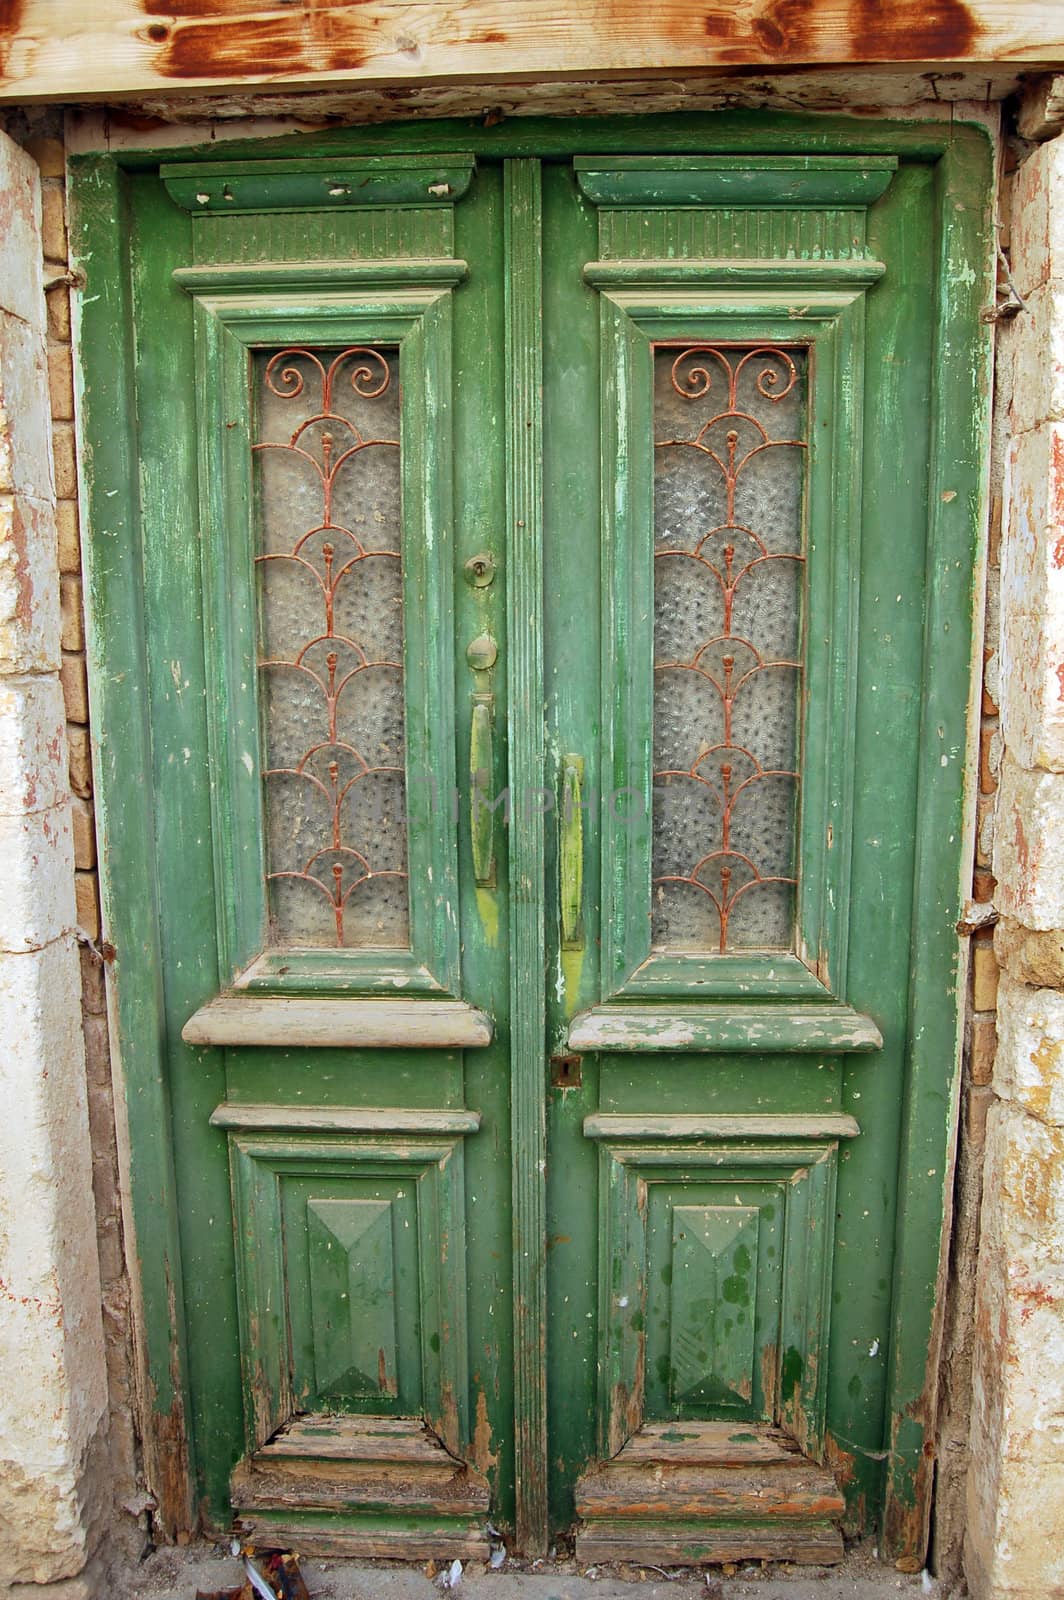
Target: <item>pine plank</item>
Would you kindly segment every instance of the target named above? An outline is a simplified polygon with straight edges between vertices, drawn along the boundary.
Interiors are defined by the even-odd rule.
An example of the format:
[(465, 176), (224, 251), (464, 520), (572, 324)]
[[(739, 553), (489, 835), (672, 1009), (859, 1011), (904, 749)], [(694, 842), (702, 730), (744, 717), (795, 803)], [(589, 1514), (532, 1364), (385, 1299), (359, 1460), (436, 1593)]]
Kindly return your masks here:
[(979, 0), (931, 9), (915, 0), (896, 0), (888, 15), (868, 25), (848, 0), (821, 0), (816, 7), (774, 8), (770, 21), (763, 0), (735, 0), (726, 15), (707, 12), (702, 0), (668, 0), (656, 6), (588, 0), (527, 0), (518, 8), (509, 0), (357, 0), (317, 0), (312, 8), (243, 0), (146, 25), (140, 0), (24, 0), (6, 26), (0, 99), (75, 98), (251, 84), (353, 84), (415, 79), (420, 84), (472, 77), (504, 79), (551, 74), (611, 74), (631, 70), (906, 61), (1054, 61), (1064, 55), (1064, 18), (1057, 0)]
[(694, 1524), (680, 1525), (664, 1523), (595, 1523), (589, 1530), (577, 1533), (575, 1550), (578, 1563), (630, 1562), (642, 1564), (691, 1565), (762, 1559), (807, 1564), (829, 1565), (841, 1561), (844, 1553), (842, 1537), (836, 1526), (825, 1524), (795, 1528), (785, 1524), (758, 1526), (713, 1526)]

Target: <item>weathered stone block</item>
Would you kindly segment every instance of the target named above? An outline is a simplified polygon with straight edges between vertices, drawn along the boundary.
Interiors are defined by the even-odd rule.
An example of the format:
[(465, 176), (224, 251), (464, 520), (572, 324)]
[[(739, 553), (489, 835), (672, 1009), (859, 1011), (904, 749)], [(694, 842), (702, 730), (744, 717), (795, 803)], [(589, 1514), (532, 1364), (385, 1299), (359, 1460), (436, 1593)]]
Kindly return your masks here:
[(1033, 931), (1009, 918), (1002, 918), (995, 929), (994, 942), (1000, 966), (1019, 982), (1036, 987), (1064, 988), (1064, 929)]
[(71, 338), (71, 323), (69, 291), (65, 285), (55, 285), (46, 291), (46, 329), (49, 338), (60, 342), (69, 342)]
[(64, 707), (58, 681), (51, 676), (0, 677), (0, 815), (15, 815), (54, 808), (65, 800), (67, 792)]
[(1008, 369), (1010, 377), (1009, 420), (1014, 434), (1029, 430), (1045, 421), (1064, 418), (1064, 280), (1052, 279), (1031, 292), (1026, 302), (1026, 309), (1015, 318), (1008, 329)]
[(1064, 424), (1048, 423), (1011, 441), (1006, 481), (1006, 533), (1002, 554), (1001, 599), (1001, 640), (999, 676), (1001, 726), (1005, 744), (1013, 758), (1025, 766), (1064, 771)]
[(1006, 757), (1002, 767), (994, 845), (994, 871), (998, 881), (997, 904), (1000, 912), (1037, 931), (1064, 927), (1064, 775), (1054, 772), (1027, 770)]
[(0, 494), (0, 673), (48, 672), (57, 668), (59, 657), (59, 606), (54, 519), (50, 505), (19, 495)]
[(994, 1085), (1001, 1097), (1014, 1100), (1036, 1117), (1059, 1126), (1064, 1126), (1064, 993), (1053, 989), (1033, 988), (1006, 976), (1001, 983), (998, 1011), (998, 1045), (994, 1073)]
[(42, 501), (51, 501), (53, 493), (45, 347), (40, 333), (15, 317), (0, 311), (0, 492), (21, 493)]
[(35, 163), (29, 155), (5, 135), (0, 135), (0, 291), (0, 310), (9, 311), (32, 328), (40, 330), (44, 319), (40, 232), (41, 224), (40, 177)]
[(1064, 277), (1064, 150), (1061, 139), (1057, 138), (1039, 147), (1024, 162), (1012, 180), (1012, 204), (1010, 210), (1010, 241), (1012, 274), (1019, 292), (1025, 297), (1053, 277)]
[(69, 937), (30, 954), (0, 954), (0, 1104), (18, 1108), (18, 1138), (9, 1140), (0, 1172), (0, 1276), (4, 1284), (4, 1315), (0, 1322), (0, 1369), (18, 1379), (0, 1385), (0, 1438), (3, 1442), (0, 1476), (0, 1525), (4, 1530), (5, 1582), (46, 1582), (69, 1576), (82, 1568), (91, 1538), (83, 1520), (82, 1471), (106, 1413), (107, 1400), (82, 1047), (78, 1011), (78, 965), (74, 943)]
[(68, 933), (75, 923), (75, 908), (72, 835), (68, 806), (64, 803), (21, 816), (0, 816), (0, 859), (4, 864), (4, 892), (0, 900), (0, 951), (18, 953), (39, 950)]

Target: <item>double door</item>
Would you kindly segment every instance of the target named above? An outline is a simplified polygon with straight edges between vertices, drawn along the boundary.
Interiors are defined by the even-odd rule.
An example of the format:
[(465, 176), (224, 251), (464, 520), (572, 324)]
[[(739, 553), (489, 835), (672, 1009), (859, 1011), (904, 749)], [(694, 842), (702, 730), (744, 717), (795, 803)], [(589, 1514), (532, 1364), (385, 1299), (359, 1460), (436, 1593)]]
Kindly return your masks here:
[[(142, 918), (115, 975), (128, 1062), (151, 981), (163, 1026), (156, 1087), (166, 1126), (130, 1124), (133, 1179), (162, 1151), (173, 1249), (161, 1311), (147, 1198), (138, 1203), (145, 1306), (175, 1346), (191, 1499), (214, 1526), (234, 1517), (258, 1541), (395, 1557), (486, 1552), (488, 1521), (529, 1554), (573, 1530), (583, 1559), (836, 1558), (841, 1524), (874, 1521), (913, 1441), (883, 1453), (905, 1343), (932, 1338), (932, 1284), (907, 1282), (900, 1240), (920, 1219), (936, 1262), (945, 1182), (911, 1188), (916, 937), (951, 910), (921, 905), (921, 826), (957, 813), (963, 709), (927, 726), (930, 502), (935, 476), (934, 387), (937, 182), (933, 163), (900, 159), (881, 153), (513, 156), (490, 149), (171, 163), (125, 176), (121, 260), (136, 463), (127, 601), (109, 564), (106, 491), (97, 485), (97, 664), (106, 675), (129, 646), (142, 662), (141, 774), (101, 691), (105, 818), (139, 802), (150, 890), (109, 869), (114, 923)], [(951, 1062), (948, 1016), (930, 1140), (947, 1166)], [(102, 415), (105, 357), (83, 338), (87, 429)], [(953, 981), (948, 932), (932, 962), (944, 995)], [(960, 866), (960, 827), (936, 848)]]

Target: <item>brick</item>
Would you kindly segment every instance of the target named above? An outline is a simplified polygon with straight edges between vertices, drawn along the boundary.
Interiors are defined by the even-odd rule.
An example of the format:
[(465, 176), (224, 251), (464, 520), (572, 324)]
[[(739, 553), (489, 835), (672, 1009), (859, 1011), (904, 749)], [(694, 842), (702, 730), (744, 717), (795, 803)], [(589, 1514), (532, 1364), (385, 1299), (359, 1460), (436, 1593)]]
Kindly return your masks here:
[(73, 374), (70, 346), (65, 344), (51, 344), (47, 352), (49, 396), (51, 414), (54, 420), (72, 421), (74, 417)]
[(58, 546), (58, 562), (60, 573), (76, 573), (80, 571), (81, 565), (80, 536), (77, 504), (73, 501), (60, 501), (56, 507), (56, 522)]
[(999, 974), (997, 959), (992, 945), (988, 942), (979, 942), (974, 944), (972, 954), (972, 999), (973, 1009), (977, 1011), (992, 1011), (996, 1006)]
[(46, 327), (48, 338), (61, 343), (69, 343), (71, 338), (71, 319), (69, 290), (65, 284), (56, 284), (45, 291), (46, 301)]
[(75, 866), (79, 869), (89, 871), (96, 867), (96, 842), (93, 809), (91, 803), (75, 795), (71, 800), (71, 811)]
[(65, 422), (57, 422), (52, 430), (55, 494), (57, 499), (76, 500), (78, 492), (75, 443), (72, 425)]
[(65, 174), (65, 150), (62, 140), (49, 136), (38, 136), (25, 141), (23, 148), (32, 158), (38, 167), (42, 178), (63, 178)]
[(67, 739), (69, 751), (69, 772), (71, 788), (76, 795), (86, 798), (92, 794), (92, 774), (91, 747), (88, 729), (84, 727), (72, 726), (67, 729)]
[(63, 186), (51, 180), (42, 186), (42, 213), (41, 232), (43, 252), (46, 260), (65, 264), (68, 260), (65, 197)]
[(996, 824), (997, 796), (979, 796), (976, 803), (976, 865), (981, 868), (991, 868), (993, 863), (994, 839)]
[(985, 869), (977, 868), (973, 875), (973, 900), (979, 904), (988, 904), (993, 901), (996, 885), (996, 881), (991, 873)]
[(988, 1112), (996, 1097), (992, 1088), (979, 1086), (971, 1088), (966, 1098), (965, 1115), (965, 1133), (969, 1146), (977, 1148), (983, 1145), (985, 1138)]
[[(981, 709), (983, 717), (997, 717), (999, 713), (999, 707), (991, 692), (989, 680), (991, 671), (991, 665), (996, 659), (996, 651), (989, 649), (984, 649), (984, 673), (983, 680)], [(993, 676), (996, 684), (997, 673), (995, 669)]]
[(994, 749), (994, 735), (997, 729), (985, 723), (980, 732), (979, 753), (979, 788), (981, 794), (990, 795), (997, 791), (996, 764), (996, 753)]
[[(111, 1083), (111, 1067), (107, 1021), (104, 1015), (94, 1015), (83, 1018), (83, 1030), (87, 1077), (90, 1082), (109, 1087)], [(111, 1159), (107, 1155), (109, 1144), (100, 1148), (96, 1153)]]
[(996, 1024), (992, 1017), (974, 1018), (971, 1024), (968, 1062), (969, 1082), (976, 1087), (987, 1087), (992, 1081), (997, 1038)]
[(83, 654), (72, 654), (63, 655), (60, 674), (67, 719), (73, 723), (86, 724), (89, 720), (89, 713), (86, 662)]
[(98, 943), (100, 936), (100, 922), (97, 893), (97, 880), (95, 872), (77, 871), (74, 876), (75, 882), (76, 917), (79, 930)]
[(80, 577), (65, 574), (60, 581), (61, 643), (64, 651), (83, 651), (85, 646), (82, 587)]
[(101, 1019), (106, 1009), (106, 994), (103, 964), (90, 948), (80, 944), (79, 951), (81, 979), (82, 1008), (86, 1014), (84, 1021), (87, 1029), (90, 1020)]

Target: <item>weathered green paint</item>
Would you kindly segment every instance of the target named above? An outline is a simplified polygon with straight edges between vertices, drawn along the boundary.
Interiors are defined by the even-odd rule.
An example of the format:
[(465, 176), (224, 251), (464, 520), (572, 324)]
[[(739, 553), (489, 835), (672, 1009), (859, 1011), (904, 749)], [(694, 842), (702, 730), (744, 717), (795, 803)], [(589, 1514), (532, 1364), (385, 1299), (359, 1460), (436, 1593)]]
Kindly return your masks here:
[(849, 156), (758, 157), (755, 162), (744, 156), (723, 156), (578, 158), (573, 162), (581, 190), (595, 205), (674, 207), (808, 207), (840, 209), (868, 206), (880, 198), (896, 169), (897, 159), (888, 155), (862, 161)]
[[(807, 1169), (837, 1168), (838, 1201), (818, 1197), (805, 1247), (783, 1276), (805, 1296), (778, 1317), (779, 1414), (809, 1448), (843, 1464), (854, 1526), (877, 1521), (887, 1487), (884, 1546), (911, 1563), (923, 1552), (937, 1275), (953, 1138), (966, 711), (984, 423), (988, 142), (971, 128), (731, 114), (719, 116), (376, 128), (191, 153), (210, 195), (255, 155), (325, 161), (466, 149), (478, 171), (462, 203), (379, 210), (374, 232), (358, 212), (232, 215), (220, 197), (191, 218), (165, 196), (152, 154), (74, 160), (75, 235), (87, 280), (80, 328), (95, 717), (108, 930), (120, 948), (114, 994), (130, 1127), (132, 1204), (143, 1259), (144, 1345), (166, 1443), (171, 1407), (192, 1441), (193, 1495), (218, 1525), (228, 1518), (228, 1471), (244, 1448), (225, 1134), (210, 1123), (219, 1106), (276, 1116), (275, 1127), (232, 1125), (227, 1140), (323, 1148), (364, 1149), (375, 1134), (329, 1128), (327, 1117), (480, 1115), (480, 1132), (461, 1134), (466, 1202), (450, 1239), (471, 1270), (462, 1394), (425, 1409), (492, 1482), (494, 1518), (535, 1551), (553, 1529), (569, 1523), (574, 1481), (596, 1453), (604, 1411), (595, 1370), (605, 1350), (622, 1383), (648, 1327), (638, 1300), (619, 1324), (610, 1297), (616, 1272), (640, 1279), (640, 1246), (615, 1240), (599, 1282), (596, 1160), (625, 1136), (583, 1127), (586, 1116), (672, 1119), (667, 1138), (632, 1140), (633, 1163), (659, 1148), (680, 1205), (708, 1211), (706, 1157), (730, 1136), (738, 1163), (781, 1158), (781, 1133), (713, 1134), (712, 1117), (819, 1118), (847, 1143)], [(234, 857), (216, 854), (205, 752), (207, 691), (197, 542), (193, 308), (248, 295), (259, 295), (310, 338), (323, 301), (358, 303), (361, 329), (417, 341), (413, 326), (365, 320), (386, 304), (424, 326), (447, 303), (454, 364), (403, 430), (412, 460), (405, 496), (438, 490), (417, 450), (443, 416), (454, 466), (444, 597), (418, 697), (439, 683), (445, 761), (473, 748), (475, 695), (495, 696), (495, 764), (513, 791), (562, 790), (568, 751), (583, 753), (585, 796), (646, 760), (647, 574), (602, 581), (625, 551), (601, 536), (600, 501), (615, 507), (619, 461), (647, 507), (645, 362), (652, 337), (775, 338), (817, 347), (811, 418), (832, 439), (813, 450), (807, 799), (802, 815), (804, 957), (705, 961), (636, 953), (600, 973), (599, 938), (631, 954), (646, 907), (642, 867), (618, 884), (615, 855), (584, 829), (581, 951), (564, 951), (562, 841), (535, 811), (494, 829), (498, 887), (477, 886), (472, 832), (459, 828), (452, 897), (460, 938), (456, 959), (425, 954), (420, 977), (394, 958), (307, 959), (292, 989), (303, 994), (438, 984), (495, 1019), (496, 1040), (479, 1050), (187, 1049), (179, 1029), (219, 987), (216, 910)], [(807, 188), (799, 226), (780, 205), (763, 227), (774, 261), (683, 260), (668, 206), (650, 210), (642, 261), (623, 257), (640, 204), (631, 186), (598, 212), (580, 192), (569, 157), (587, 151), (597, 171), (636, 171), (657, 154), (687, 184), (711, 151), (760, 168), (750, 153), (832, 157), (817, 184), (871, 171), (883, 198), (838, 189), (839, 215), (822, 226)], [(696, 1011), (693, 1050), (665, 1032), (583, 1058), (580, 1086), (546, 1094), (547, 1054), (566, 1050), (570, 1018), (600, 1005), (624, 983), (623, 1025), (704, 999), (764, 1013), (776, 996), (775, 1032), (712, 1038)], [(747, 243), (754, 209), (729, 194), (705, 241)], [(611, 692), (601, 669), (622, 662), (637, 689), (614, 737)], [(174, 1528), (190, 1516), (157, 1453), (153, 1474)], [(256, 961), (247, 987), (275, 992), (287, 976), (280, 956)], [(456, 1339), (430, 1316), (420, 1352), (451, 1361)], [(465, 646), (486, 633), (499, 643), (499, 671), (465, 661)], [(453, 586), (453, 572), (488, 553), (496, 581)], [(612, 384), (624, 377), (598, 449), (599, 373)], [(827, 1004), (837, 1028), (795, 1056), (793, 1030), (822, 1026)], [(804, 1172), (818, 1135), (791, 1122), (790, 1149)], [(201, 376), (201, 409), (238, 400), (236, 378), (209, 393)], [(780, 178), (767, 172), (746, 194), (764, 208)], [(665, 1339), (653, 1370), (666, 1388), (676, 1362)], [(216, 526), (244, 526), (240, 489)], [(381, 1137), (405, 1148), (430, 1141), (429, 1129)], [(323, 1202), (373, 1200), (351, 1186)]]
[[(511, 1134), (517, 1158), (513, 1164), (516, 1532), (519, 1546), (531, 1556), (543, 1556), (548, 1545), (546, 1355), (547, 1300), (545, 1198), (546, 1143), (545, 936), (545, 828), (540, 808), (523, 804), (510, 836), (510, 918)], [(505, 169), (506, 389), (508, 674), (507, 678), (510, 791), (521, 801), (544, 783), (545, 735), (543, 720), (543, 447), (541, 318), (544, 268), (540, 161), (524, 159), (508, 162)]]
[(172, 199), (188, 211), (201, 215), (215, 210), (231, 214), (246, 212), (341, 210), (349, 206), (446, 206), (461, 198), (469, 188), (475, 164), (473, 157), (443, 155), (411, 158), (380, 157), (283, 161), (257, 161), (201, 164), (172, 162), (161, 167), (161, 176)]
[(561, 932), (563, 949), (579, 949), (582, 944), (583, 868), (584, 852), (582, 782), (583, 778), (583, 761), (579, 756), (571, 754), (564, 756), (560, 810), (560, 836), (559, 859)]

